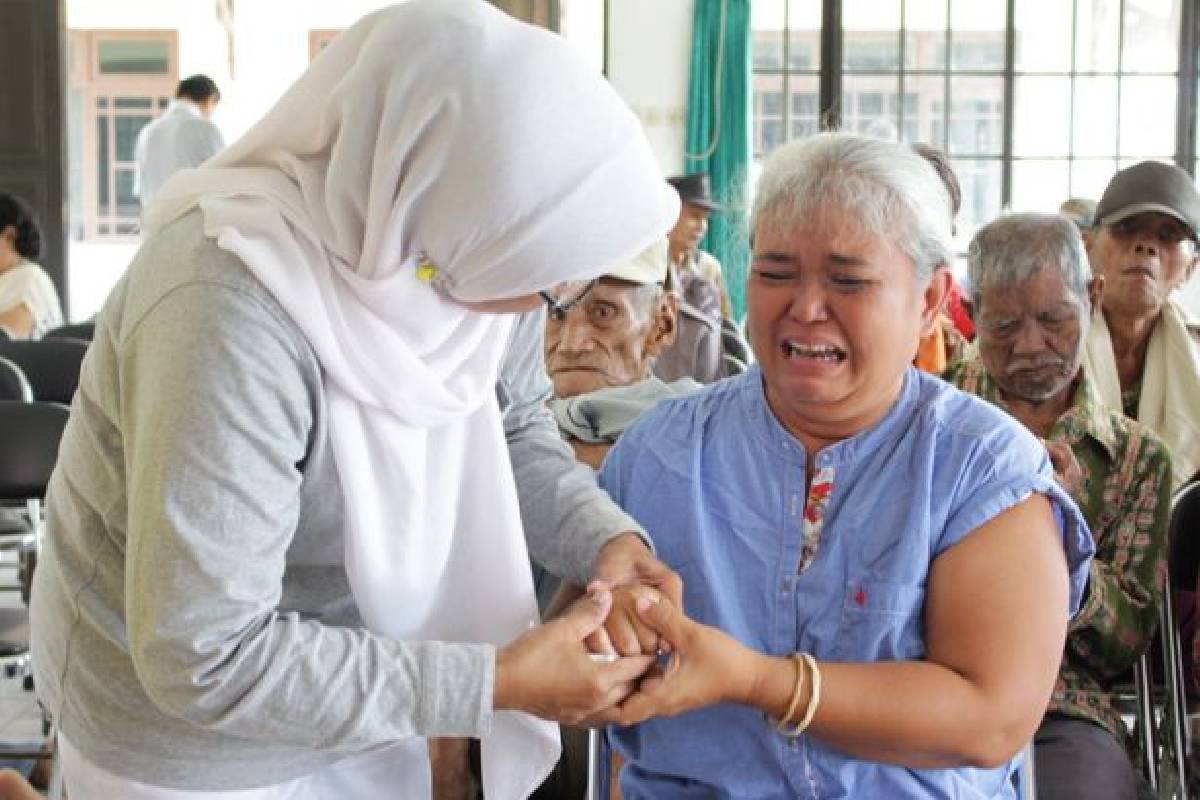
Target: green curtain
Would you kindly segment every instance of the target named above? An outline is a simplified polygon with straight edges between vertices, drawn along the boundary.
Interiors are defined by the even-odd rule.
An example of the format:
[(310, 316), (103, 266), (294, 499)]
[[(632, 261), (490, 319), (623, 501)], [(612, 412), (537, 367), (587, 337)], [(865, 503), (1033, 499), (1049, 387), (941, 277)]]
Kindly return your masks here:
[(709, 231), (701, 246), (720, 260), (736, 318), (741, 319), (745, 312), (744, 288), (749, 256), (747, 219), (748, 177), (751, 160), (750, 134), (751, 122), (750, 0), (695, 0), (689, 88), (685, 165), (686, 173), (708, 172), (711, 177), (714, 194), (725, 210), (712, 215)]

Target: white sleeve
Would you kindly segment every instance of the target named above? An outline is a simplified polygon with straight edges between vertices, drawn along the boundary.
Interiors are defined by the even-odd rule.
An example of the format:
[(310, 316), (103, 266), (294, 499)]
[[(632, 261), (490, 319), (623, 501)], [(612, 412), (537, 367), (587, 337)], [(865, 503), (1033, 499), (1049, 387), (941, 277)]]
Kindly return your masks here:
[(30, 312), (34, 320), (33, 328), (35, 337), (44, 331), (62, 324), (62, 311), (57, 292), (51, 280), (41, 267), (35, 264), (27, 263), (14, 268), (4, 283), (3, 291), (0, 295), (0, 311), (7, 311), (24, 304)]
[(210, 122), (206, 127), (202, 140), (198, 143), (199, 151), (197, 164), (202, 163), (218, 153), (225, 148), (225, 142), (219, 128)]

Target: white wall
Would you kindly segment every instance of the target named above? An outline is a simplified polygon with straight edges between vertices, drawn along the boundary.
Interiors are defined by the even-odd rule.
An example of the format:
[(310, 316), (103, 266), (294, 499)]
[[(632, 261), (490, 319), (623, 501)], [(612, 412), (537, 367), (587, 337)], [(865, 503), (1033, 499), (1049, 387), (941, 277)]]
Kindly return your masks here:
[(309, 35), (311, 30), (343, 30), (363, 16), (382, 7), (394, 4), (395, 0), (295, 0), (282, 4), (276, 0), (237, 0), (235, 18), (237, 31), (235, 41), (236, 83), (222, 104), (224, 119), (218, 120), (230, 141), (246, 132), (299, 76), (309, 64)]
[[(247, 130), (309, 65), (309, 31), (346, 29), (359, 18), (396, 0), (236, 0), (235, 8), (232, 65), (227, 34), (217, 17), (215, 0), (67, 0), (67, 27), (72, 29), (95, 30), (165, 29), (178, 31), (180, 76), (205, 72), (219, 84), (223, 99), (213, 118), (230, 143)], [(693, 0), (611, 0), (607, 57), (610, 81), (641, 120), (664, 175), (682, 173)], [(84, 318), (95, 312), (137, 247), (133, 242), (72, 243), (71, 307), (74, 318)], [(599, 70), (603, 60), (603, 0), (562, 0), (564, 33)]]
[(1198, 268), (1189, 281), (1175, 293), (1175, 297), (1179, 300), (1195, 319), (1200, 320), (1200, 268)]
[(309, 31), (346, 28), (363, 16), (397, 0), (292, 0), (284, 5), (277, 0), (238, 0), (235, 6), (232, 75), (229, 53), (229, 41), (211, 0), (191, 0), (171, 2), (160, 0), (67, 0), (67, 28), (106, 30), (168, 29), (178, 31), (180, 77), (200, 72), (214, 78), (222, 92), (222, 101), (213, 118), (230, 142), (245, 132), (306, 68), (309, 62)]
[[(218, 19), (213, 2), (163, 2), (159, 0), (123, 0), (119, 3), (108, 0), (68, 0), (67, 5), (67, 29), (105, 30), (175, 30), (178, 34), (180, 78), (197, 73), (207, 74), (215, 80), (224, 93), (231, 81), (226, 33)], [(217, 123), (221, 122), (221, 113), (218, 109)]]
[(609, 80), (641, 120), (664, 174), (677, 174), (683, 172), (687, 93), (690, 59), (693, 0), (611, 0), (608, 53)]
[(604, 0), (559, 0), (559, 26), (561, 35), (577, 49), (587, 62), (600, 72), (604, 67), (605, 48), (604, 33)]

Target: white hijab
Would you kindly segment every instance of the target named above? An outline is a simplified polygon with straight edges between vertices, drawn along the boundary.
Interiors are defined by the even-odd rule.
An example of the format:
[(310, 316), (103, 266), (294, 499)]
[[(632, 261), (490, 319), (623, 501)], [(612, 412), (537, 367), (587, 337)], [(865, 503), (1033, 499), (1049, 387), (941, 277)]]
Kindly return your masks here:
[[(516, 22), (481, 0), (415, 0), (369, 15), (336, 38), (257, 126), (202, 168), (180, 173), (166, 184), (145, 217), (152, 232), (198, 204), (209, 236), (242, 259), (303, 331), (322, 365), (329, 404), (331, 441), (346, 501), (346, 564), (354, 596), (370, 629), (389, 638), (507, 643), (537, 621), (537, 615), (520, 518), (494, 387), (513, 317), (472, 312), (457, 303), (520, 296), (566, 280), (596, 277), (664, 235), (676, 218), (679, 202), (661, 176), (635, 118), (606, 83), (552, 33)], [(558, 758), (556, 728), (524, 714), (498, 714), (484, 748), (484, 789), (491, 800), (526, 797)], [(436, 266), (436, 278), (422, 281), (418, 267), (426, 261)]]

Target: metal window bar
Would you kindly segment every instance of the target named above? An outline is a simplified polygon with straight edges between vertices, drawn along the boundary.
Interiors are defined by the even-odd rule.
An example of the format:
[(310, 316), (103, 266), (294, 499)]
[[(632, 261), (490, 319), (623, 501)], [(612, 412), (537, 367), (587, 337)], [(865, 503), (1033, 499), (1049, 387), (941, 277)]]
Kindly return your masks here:
[[(1197, 91), (1200, 78), (1197, 49), (1200, 44), (1200, 10), (1194, 0), (1184, 0), (1181, 4), (1179, 61), (1175, 77), (1179, 86), (1175, 125), (1177, 133), (1174, 161), (1190, 173), (1194, 171), (1197, 158)], [(843, 79), (843, 34), (841, 23), (844, 0), (822, 0), (819, 85), (820, 129), (827, 130), (840, 128)], [(1012, 201), (1013, 148), (1015, 65), (1015, 0), (1006, 0), (1006, 52), (1001, 168), (1001, 207), (1008, 207)], [(1077, 67), (1075, 30), (1078, 26), (1079, 11), (1078, 0), (1072, 0), (1071, 63), (1064, 75), (1070, 81), (1070, 110), (1067, 151), (1051, 160), (1066, 160), (1068, 167), (1068, 186), (1073, 188), (1076, 163), (1074, 143), (1076, 87), (1078, 78), (1100, 73), (1093, 70), (1079, 71)], [(954, 70), (952, 66), (953, 26), (951, 0), (947, 0), (947, 60), (940, 70), (908, 70), (902, 62), (898, 74), (901, 87), (912, 77), (919, 74), (939, 74), (943, 76), (946, 105), (942, 122), (944, 141), (949, 142), (951, 76), (968, 75), (972, 72)], [(1113, 163), (1115, 168), (1120, 160), (1120, 102), (1123, 79), (1140, 73), (1124, 71), (1125, 0), (1121, 0), (1119, 9), (1118, 60), (1116, 72), (1103, 72), (1117, 78), (1117, 121), (1113, 136)], [(785, 20), (785, 61), (781, 70), (786, 104), (792, 71), (786, 59), (788, 25)], [(902, 0), (900, 30), (902, 52), (905, 25)], [(784, 109), (785, 123), (789, 122), (791, 108)], [(785, 139), (791, 135), (790, 127), (785, 129)]]

